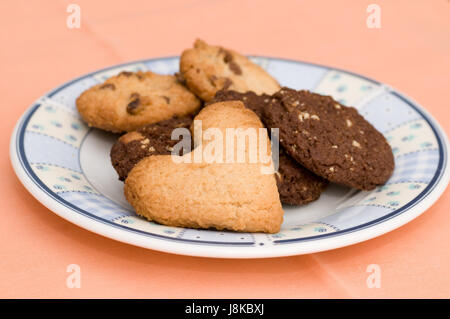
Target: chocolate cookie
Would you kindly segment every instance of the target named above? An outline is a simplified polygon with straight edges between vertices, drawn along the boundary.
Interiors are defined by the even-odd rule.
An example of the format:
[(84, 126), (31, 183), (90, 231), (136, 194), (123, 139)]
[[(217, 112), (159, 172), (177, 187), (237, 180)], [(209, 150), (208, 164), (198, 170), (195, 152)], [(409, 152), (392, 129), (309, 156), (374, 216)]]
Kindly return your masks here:
[(314, 174), (299, 164), (284, 152), (284, 150), (280, 147), (279, 160), (279, 167), (277, 172), (275, 175), (281, 202), (285, 204), (296, 205), (303, 205), (318, 199), (328, 184), (328, 181)]
[(280, 143), (289, 155), (304, 166), (316, 174), (333, 182), (363, 190), (372, 190), (378, 185), (384, 184), (392, 174), (394, 167), (394, 160), (392, 151), (384, 136), (360, 115), (355, 108), (345, 106), (337, 102), (331, 96), (324, 96), (306, 91), (298, 91), (287, 88), (283, 88), (273, 96), (268, 106), (264, 110), (264, 121), (269, 128), (280, 128)]
[(147, 124), (151, 124), (178, 116), (195, 115), (202, 103), (184, 86), (178, 82), (175, 76), (167, 75), (161, 75), (150, 72), (140, 72), (123, 72), (110, 78), (103, 83), (96, 85), (82, 93), (76, 101), (77, 108), (82, 117), (90, 126), (113, 132), (133, 131)]
[(113, 146), (110, 153), (111, 161), (114, 168), (118, 174), (120, 180), (124, 181), (133, 167), (142, 159), (151, 155), (160, 155), (171, 154), (172, 148), (179, 141), (171, 139), (172, 131), (177, 128), (189, 128), (192, 122), (192, 117), (182, 117), (180, 118), (174, 118), (145, 126), (136, 131), (130, 132), (120, 137), (118, 141)]
[[(276, 176), (278, 189), (282, 203), (293, 205), (301, 205), (317, 200), (328, 184), (328, 181), (314, 174), (302, 166), (294, 160), (280, 147), (279, 154), (279, 167)], [(266, 94), (258, 95), (253, 92), (240, 93), (232, 90), (222, 90), (217, 92), (211, 103), (233, 100), (238, 100), (243, 102), (245, 106), (253, 111), (261, 118), (264, 108), (268, 105), (272, 97)]]
[(258, 94), (264, 93), (271, 94), (279, 90), (280, 87), (276, 80), (269, 75), (265, 70), (242, 55), (234, 51), (226, 49), (222, 47), (209, 45), (201, 40), (197, 40), (194, 44), (194, 48), (185, 50), (182, 54), (180, 60), (180, 72), (186, 84), (192, 92), (205, 101), (210, 101), (218, 90), (225, 89), (229, 89), (241, 92), (252, 91)]
[(250, 109), (254, 112), (261, 118), (263, 113), (264, 106), (267, 105), (271, 98), (271, 96), (266, 94), (257, 95), (255, 92), (249, 91), (242, 93), (232, 90), (221, 90), (216, 93), (214, 97), (208, 104), (211, 104), (217, 102), (236, 100), (242, 101), (246, 107)]

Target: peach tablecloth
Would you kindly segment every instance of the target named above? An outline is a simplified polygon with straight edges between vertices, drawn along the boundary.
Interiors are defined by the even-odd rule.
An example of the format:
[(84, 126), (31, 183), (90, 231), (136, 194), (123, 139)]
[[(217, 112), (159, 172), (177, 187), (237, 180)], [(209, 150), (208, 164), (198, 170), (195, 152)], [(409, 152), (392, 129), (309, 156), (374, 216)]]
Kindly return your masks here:
[[(424, 215), (397, 230), (378, 238), (349, 247), (310, 255), (260, 260), (232, 260), (186, 257), (147, 250), (114, 241), (89, 232), (63, 220), (44, 207), (27, 192), (16, 177), (9, 162), (8, 147), (10, 135), (18, 118), (35, 99), (54, 87), (72, 78), (97, 69), (123, 62), (154, 57), (177, 55), (199, 37), (211, 42), (234, 48), (244, 53), (297, 59), (342, 68), (371, 77), (394, 87), (417, 100), (439, 120), (446, 132), (450, 132), (450, 2), (446, 0), (346, 1), (242, 0), (217, 1), (197, 0), (136, 1), (48, 0), (34, 1), (2, 0), (0, 4), (0, 109), (1, 177), (0, 200), (2, 219), (0, 226), (0, 297), (178, 297), (182, 298), (207, 297), (295, 298), (310, 297), (450, 297), (450, 193), (449, 189)], [(375, 2), (381, 7), (381, 29), (366, 28), (366, 7)], [(66, 28), (68, 3), (78, 3), (81, 9), (81, 29)], [(66, 285), (68, 264), (78, 264), (81, 268), (81, 288), (68, 289)], [(381, 270), (381, 288), (367, 288), (368, 264), (378, 264)]]

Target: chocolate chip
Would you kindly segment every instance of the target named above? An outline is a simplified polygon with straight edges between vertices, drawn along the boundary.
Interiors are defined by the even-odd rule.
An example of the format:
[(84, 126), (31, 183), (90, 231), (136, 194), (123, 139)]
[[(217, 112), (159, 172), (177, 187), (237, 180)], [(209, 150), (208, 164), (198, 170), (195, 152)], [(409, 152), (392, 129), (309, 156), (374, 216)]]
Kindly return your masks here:
[(177, 72), (176, 74), (175, 72), (175, 77), (178, 83), (179, 82), (181, 84), (185, 85), (186, 83), (186, 81), (184, 77), (181, 73)]
[(220, 48), (219, 53), (225, 54), (224, 55), (223, 61), (226, 63), (232, 62), (233, 58), (232, 54), (228, 51), (222, 48)]
[(119, 73), (119, 75), (123, 75), (124, 76), (129, 77), (134, 73), (132, 72), (127, 71), (123, 71)]
[(225, 90), (227, 90), (233, 83), (229, 78), (225, 78), (225, 82), (222, 89)]
[(219, 54), (224, 54), (224, 55), (223, 59), (224, 63), (228, 64), (231, 71), (237, 75), (241, 75), (242, 73), (242, 71), (238, 64), (236, 64), (233, 60), (233, 55), (228, 51), (222, 48), (219, 49)]
[(161, 97), (164, 98), (167, 104), (170, 104), (170, 97), (164, 96)]
[(101, 84), (100, 89), (108, 89), (115, 90), (115, 88), (116, 88), (114, 84), (110, 83), (106, 83), (102, 85)]
[(228, 65), (230, 69), (233, 73), (237, 75), (241, 75), (242, 73), (242, 71), (239, 65), (233, 61), (231, 61)]
[(140, 103), (140, 101), (141, 100), (137, 99), (132, 101), (127, 105), (127, 112), (130, 114), (135, 115), (137, 113), (137, 109)]
[(216, 85), (216, 83), (215, 83), (217, 79), (218, 78), (214, 75), (212, 75), (208, 77), (208, 79), (211, 85), (215, 87)]
[(127, 106), (127, 112), (130, 114), (135, 115), (140, 104), (140, 95), (137, 93), (133, 93), (129, 96), (131, 100)]

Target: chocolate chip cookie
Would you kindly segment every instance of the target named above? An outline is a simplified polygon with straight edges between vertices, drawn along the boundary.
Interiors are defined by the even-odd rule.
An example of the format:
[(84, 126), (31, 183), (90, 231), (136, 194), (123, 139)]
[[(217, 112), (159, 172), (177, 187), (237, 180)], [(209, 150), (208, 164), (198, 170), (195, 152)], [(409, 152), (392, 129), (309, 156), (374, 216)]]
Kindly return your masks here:
[(355, 108), (342, 105), (329, 96), (324, 96), (306, 91), (298, 91), (287, 88), (283, 88), (273, 96), (264, 112), (264, 121), (269, 128), (279, 128), (280, 138), (280, 143), (289, 155), (304, 166), (316, 174), (330, 181), (363, 190), (371, 190), (387, 181), (393, 172), (394, 166), (394, 160), (392, 151), (384, 136), (360, 115)]
[(175, 76), (167, 75), (161, 75), (150, 72), (140, 72), (123, 72), (110, 78), (103, 83), (96, 85), (82, 93), (76, 101), (77, 108), (82, 117), (90, 126), (113, 132), (133, 131), (145, 125), (169, 119), (175, 116), (183, 116), (196, 113), (201, 105), (200, 100), (184, 86), (178, 82)]
[(133, 167), (142, 159), (151, 155), (160, 155), (171, 154), (173, 146), (179, 142), (171, 139), (172, 131), (177, 128), (189, 128), (192, 122), (192, 117), (182, 117), (180, 118), (174, 118), (153, 124), (148, 125), (141, 128), (136, 131), (130, 132), (120, 137), (118, 141), (113, 146), (110, 153), (111, 161), (114, 168), (118, 174), (120, 180), (124, 181)]
[[(281, 202), (286, 204), (295, 205), (302, 205), (317, 200), (328, 184), (328, 181), (316, 175), (305, 168), (294, 160), (280, 147), (279, 154), (279, 167), (277, 173), (275, 174)], [(222, 90), (217, 92), (215, 96), (210, 103), (234, 100), (238, 100), (243, 102), (245, 106), (255, 112), (258, 116), (262, 116), (264, 108), (268, 105), (272, 97), (266, 94), (258, 95), (251, 91), (243, 93), (230, 90)]]
[(180, 60), (180, 73), (189, 89), (204, 101), (210, 101), (214, 96), (216, 92), (222, 89), (228, 89), (240, 92), (252, 91), (258, 94), (266, 93), (271, 94), (277, 91), (280, 87), (276, 80), (269, 75), (264, 69), (252, 62), (244, 56), (232, 50), (226, 49), (222, 47), (209, 45), (201, 40), (197, 40), (194, 44), (194, 48), (185, 50), (182, 54)]

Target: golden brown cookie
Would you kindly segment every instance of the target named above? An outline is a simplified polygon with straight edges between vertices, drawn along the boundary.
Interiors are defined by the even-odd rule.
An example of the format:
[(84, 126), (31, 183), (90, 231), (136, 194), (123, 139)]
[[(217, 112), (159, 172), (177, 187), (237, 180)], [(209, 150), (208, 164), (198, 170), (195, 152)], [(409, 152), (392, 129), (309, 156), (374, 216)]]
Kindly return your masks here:
[[(283, 213), (277, 189), (275, 178), (273, 174), (264, 174), (262, 168), (265, 164), (245, 162), (241, 163), (214, 163), (198, 162), (184, 163), (174, 162), (172, 156), (179, 157), (175, 155), (158, 155), (148, 157), (140, 161), (130, 172), (125, 182), (125, 196), (138, 214), (150, 220), (167, 225), (194, 228), (208, 228), (225, 229), (246, 232), (263, 232), (274, 233), (279, 231), (283, 218)], [(216, 128), (225, 134), (226, 128), (263, 128), (262, 124), (254, 112), (245, 108), (242, 102), (232, 101), (218, 103), (207, 106), (194, 120), (202, 119), (202, 130)], [(194, 153), (202, 150), (198, 147), (190, 153), (182, 156), (195, 157)], [(261, 142), (270, 144), (266, 134)]]
[(150, 72), (139, 72), (134, 73), (130, 72), (124, 72), (110, 78), (103, 83), (96, 85), (82, 93), (76, 101), (77, 108), (82, 117), (90, 126), (113, 132), (133, 131), (145, 125), (169, 119), (175, 116), (182, 116), (195, 113), (201, 107), (201, 102), (185, 87), (178, 82), (175, 76), (167, 75), (161, 75)]
[(258, 94), (266, 93), (272, 94), (279, 90), (280, 87), (276, 80), (267, 73), (264, 69), (252, 62), (244, 56), (232, 50), (225, 49), (219, 46), (215, 46), (209, 45), (201, 40), (197, 40), (194, 44), (194, 48), (185, 50), (181, 55), (180, 64), (180, 71), (188, 88), (204, 101), (210, 101), (214, 96), (216, 92), (222, 89), (228, 89), (243, 92), (252, 91)]

